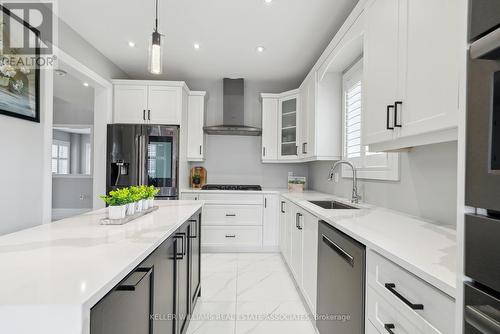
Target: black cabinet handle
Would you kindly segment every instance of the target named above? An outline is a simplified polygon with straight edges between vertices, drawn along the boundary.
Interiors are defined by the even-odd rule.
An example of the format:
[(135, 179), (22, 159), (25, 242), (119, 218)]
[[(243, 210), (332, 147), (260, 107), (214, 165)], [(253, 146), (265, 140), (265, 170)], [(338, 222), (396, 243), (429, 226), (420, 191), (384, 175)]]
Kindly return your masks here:
[(300, 230), (302, 230), (302, 227), (300, 225), (300, 219), (302, 216), (302, 214), (300, 213), (296, 213), (296, 228)]
[(152, 111), (148, 109), (148, 120), (150, 120), (151, 112)]
[(199, 153), (201, 156), (202, 152), (202, 145), (200, 145), (199, 148)]
[(395, 325), (393, 324), (384, 324), (384, 327), (388, 333), (393, 334), (394, 334), (396, 333), (392, 330), (395, 329)]
[(414, 310), (422, 310), (424, 309), (424, 305), (422, 304), (414, 304), (412, 303), (398, 292), (395, 290), (396, 286), (394, 283), (385, 283), (385, 288), (387, 289), (398, 298), (402, 301), (408, 306)]
[(301, 218), (304, 216), (300, 213), (298, 213), (298, 229), (301, 230), (303, 229), (301, 225)]
[(284, 208), (285, 202), (283, 201), (281, 201), (281, 213), (285, 213), (285, 209)]
[(264, 146), (263, 148), (263, 157), (267, 156), (266, 155), (266, 150)]
[(298, 155), (298, 151), (299, 147), (297, 145), (296, 148), (296, 154), (294, 155)]
[(146, 110), (143, 110), (143, 119), (145, 122), (146, 118)]
[(398, 124), (398, 106), (402, 105), (404, 103), (401, 101), (396, 101), (394, 105), (394, 111), (395, 109), (394, 118), (394, 126), (397, 127), (402, 127), (402, 124)]
[(267, 208), (267, 197), (264, 197), (264, 208)]
[(138, 268), (131, 274), (129, 276), (125, 281), (116, 288), (116, 290), (123, 291), (135, 291), (137, 287), (143, 279), (151, 275), (154, 268), (150, 267), (152, 268)]
[(307, 142), (304, 142), (302, 145), (302, 152), (303, 154), (307, 154)]
[(386, 128), (389, 130), (394, 130), (394, 127), (391, 127), (390, 124), (390, 119), (391, 109), (394, 109), (394, 106), (392, 105), (388, 105), (387, 107), (386, 124)]
[(184, 232), (178, 232), (176, 236), (177, 238), (181, 238), (182, 242), (182, 249), (181, 254), (182, 256), (186, 255), (186, 233)]
[(234, 214), (226, 213), (226, 217), (236, 217), (236, 214)]
[(225, 235), (226, 238), (236, 238), (236, 236), (234, 235)]

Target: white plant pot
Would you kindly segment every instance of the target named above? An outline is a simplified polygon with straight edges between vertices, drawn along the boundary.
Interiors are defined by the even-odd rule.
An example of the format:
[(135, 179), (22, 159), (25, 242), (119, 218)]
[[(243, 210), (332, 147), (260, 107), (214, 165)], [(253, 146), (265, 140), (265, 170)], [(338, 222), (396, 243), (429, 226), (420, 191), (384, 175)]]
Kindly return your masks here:
[(135, 213), (135, 206), (136, 208), (135, 202), (131, 202), (133, 203), (129, 203), (125, 206), (127, 207), (126, 213), (128, 216), (136, 214)]
[(136, 206), (136, 212), (141, 212), (143, 209), (143, 202), (144, 201), (140, 200), (135, 202)]
[(125, 218), (127, 209), (127, 207), (126, 205), (123, 205), (119, 206), (109, 206), (108, 209), (108, 213), (109, 219), (120, 219)]
[(154, 206), (154, 198), (150, 198), (151, 199), (148, 199), (150, 209), (151, 208), (155, 207)]
[(143, 209), (144, 211), (149, 209), (149, 200), (147, 199), (143, 199), (142, 202)]

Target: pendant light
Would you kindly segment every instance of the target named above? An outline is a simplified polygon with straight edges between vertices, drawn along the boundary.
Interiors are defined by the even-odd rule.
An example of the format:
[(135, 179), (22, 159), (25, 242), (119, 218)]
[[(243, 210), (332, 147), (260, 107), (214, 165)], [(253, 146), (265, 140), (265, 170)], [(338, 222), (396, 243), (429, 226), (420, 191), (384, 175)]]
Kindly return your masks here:
[(150, 73), (158, 75), (162, 73), (162, 60), (161, 37), (162, 36), (158, 31), (158, 0), (156, 0), (155, 21), (155, 26), (154, 30), (152, 34), (151, 43), (149, 47), (149, 60), (148, 69)]

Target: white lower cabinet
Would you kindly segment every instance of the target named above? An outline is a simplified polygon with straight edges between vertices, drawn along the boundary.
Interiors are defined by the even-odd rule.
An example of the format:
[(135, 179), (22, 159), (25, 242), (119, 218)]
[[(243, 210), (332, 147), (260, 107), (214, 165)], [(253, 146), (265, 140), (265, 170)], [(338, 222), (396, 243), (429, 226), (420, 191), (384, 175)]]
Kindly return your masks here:
[(304, 216), (302, 212), (297, 205), (293, 205), (293, 219), (294, 223), (291, 227), (291, 251), (290, 268), (295, 279), (299, 286), (303, 285), (302, 284), (302, 270), (303, 258), (302, 260), (303, 252), (303, 220)]
[[(370, 309), (379, 310), (384, 304), (384, 308), (391, 307), (398, 312), (388, 312), (398, 319), (404, 328), (399, 331), (395, 330), (396, 333), (405, 333), (406, 328), (410, 328), (409, 333), (454, 333), (455, 300), (426, 282), (375, 252), (368, 250), (367, 255), (367, 280), (368, 292), (372, 291), (371, 298), (367, 298), (367, 312), (370, 319), (376, 326), (382, 316), (373, 317), (375, 311), (370, 313)], [(405, 319), (408, 323), (400, 319)]]
[(272, 247), (277, 248), (279, 244), (279, 222), (280, 218), (279, 213), (279, 194), (265, 194), (264, 197), (263, 220), (262, 219), (263, 227), (263, 246)]
[(210, 247), (230, 247), (234, 250), (243, 250), (246, 248), (254, 248), (262, 246), (262, 226), (202, 226), (201, 244), (203, 248)]
[(313, 314), (316, 314), (317, 289), (317, 268), (318, 246), (318, 218), (307, 212), (304, 212), (302, 228), (303, 240), (303, 252), (302, 256), (303, 260), (302, 267), (302, 288), (305, 299)]

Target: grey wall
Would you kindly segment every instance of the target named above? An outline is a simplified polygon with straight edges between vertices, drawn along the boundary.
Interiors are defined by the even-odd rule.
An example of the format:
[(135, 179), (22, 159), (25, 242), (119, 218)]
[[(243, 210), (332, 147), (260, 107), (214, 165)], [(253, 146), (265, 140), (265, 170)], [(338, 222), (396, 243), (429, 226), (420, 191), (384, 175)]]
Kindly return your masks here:
[[(261, 137), (229, 136), (207, 136), (206, 151), (206, 161), (202, 163), (191, 163), (189, 167), (198, 166), (204, 166), (207, 170), (209, 183), (217, 183), (259, 184), (265, 187), (279, 187), (283, 188), (287, 186), (287, 176), (289, 171), (301, 176), (307, 176), (309, 166), (302, 164), (261, 164)], [(278, 93), (292, 89), (297, 88), (298, 84), (294, 82), (282, 82), (245, 80), (245, 124), (261, 127), (261, 110), (260, 93)], [(188, 86), (193, 90), (206, 90), (208, 94), (206, 109), (206, 125), (218, 125), (222, 123), (223, 101), (222, 97), (223, 91), (222, 78), (215, 80), (187, 80)]]
[[(451, 142), (414, 148), (409, 153), (401, 153), (400, 176), (400, 182), (391, 182), (360, 180), (360, 189), (363, 201), (372, 204), (403, 212), (445, 224), (456, 225), (457, 146), (457, 142)], [(310, 187), (316, 190), (350, 198), (352, 189), (352, 179), (339, 178), (339, 183), (328, 182), (326, 178), (331, 164), (324, 162), (310, 163), (309, 173), (310, 181)]]
[(53, 193), (58, 195), (53, 197), (52, 206), (53, 208), (62, 209), (60, 208), (73, 209), (92, 208), (92, 178), (85, 178), (57, 177), (53, 177), (52, 188)]
[(285, 188), (287, 185), (287, 176), (289, 171), (299, 176), (308, 176), (308, 167), (304, 164), (264, 164), (260, 162), (261, 142), (261, 137), (227, 136), (207, 136), (206, 159), (205, 163), (191, 163), (189, 167), (198, 166), (204, 166), (207, 170), (207, 182), (212, 183), (245, 184), (259, 184), (265, 187), (272, 187)]

